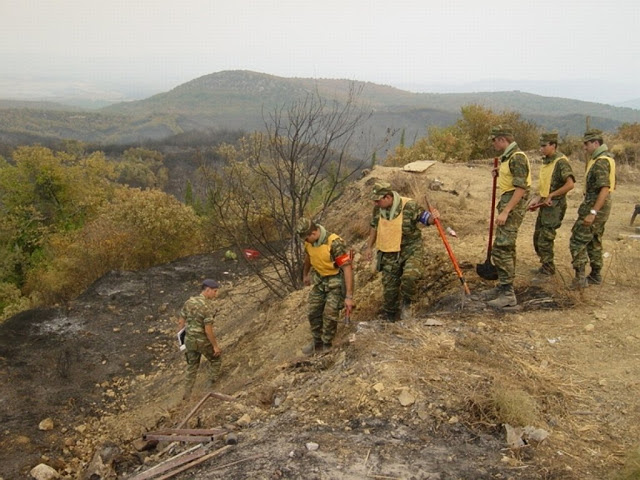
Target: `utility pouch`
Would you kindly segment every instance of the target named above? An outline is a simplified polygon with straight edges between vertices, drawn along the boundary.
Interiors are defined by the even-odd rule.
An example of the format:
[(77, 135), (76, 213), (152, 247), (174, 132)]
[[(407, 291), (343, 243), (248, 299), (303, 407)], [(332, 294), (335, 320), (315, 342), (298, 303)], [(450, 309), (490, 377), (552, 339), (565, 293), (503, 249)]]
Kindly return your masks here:
[(382, 267), (381, 266), (383, 253), (382, 251), (378, 251), (377, 253), (376, 270), (377, 271), (379, 272), (382, 271)]

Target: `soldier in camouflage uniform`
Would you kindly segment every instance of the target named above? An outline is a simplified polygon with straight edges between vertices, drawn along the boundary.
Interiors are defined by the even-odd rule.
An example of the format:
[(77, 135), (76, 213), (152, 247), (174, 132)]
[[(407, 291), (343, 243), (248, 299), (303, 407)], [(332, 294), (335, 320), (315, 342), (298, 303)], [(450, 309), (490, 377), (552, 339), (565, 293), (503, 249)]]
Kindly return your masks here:
[(219, 376), (221, 365), (221, 350), (213, 330), (215, 311), (211, 302), (217, 295), (219, 285), (217, 281), (210, 279), (205, 279), (202, 284), (202, 290), (199, 295), (189, 298), (185, 303), (180, 313), (179, 324), (180, 329), (186, 326), (185, 342), (186, 350), (185, 355), (187, 363), (187, 368), (185, 382), (184, 399), (189, 399), (194, 386), (202, 355), (208, 360), (207, 369), (209, 386), (213, 385)]
[(303, 267), (303, 281), (305, 285), (313, 285), (308, 298), (308, 316), (312, 337), (312, 342), (301, 349), (306, 356), (321, 351), (327, 352), (332, 346), (332, 342), (336, 333), (339, 313), (344, 305), (349, 313), (354, 306), (353, 297), (353, 274), (351, 262), (351, 256), (343, 240), (336, 233), (328, 233), (324, 227), (313, 222), (306, 218), (302, 218), (298, 221), (296, 231), (300, 238), (304, 241), (305, 255)]
[(490, 138), (494, 148), (498, 153), (502, 153), (498, 170), (492, 173), (498, 176), (498, 185), (500, 193), (500, 198), (497, 207), (498, 215), (495, 221), (497, 228), (492, 250), (492, 259), (497, 271), (499, 284), (495, 287), (480, 294), (486, 300), (494, 299), (486, 303), (496, 309), (518, 305), (513, 286), (515, 275), (516, 251), (516, 243), (518, 231), (526, 212), (528, 196), (531, 183), (531, 171), (529, 161), (525, 154), (519, 148), (514, 139), (512, 129), (507, 125), (499, 125), (492, 128)]
[(409, 318), (411, 304), (415, 299), (417, 284), (421, 277), (421, 269), (423, 257), (423, 249), (421, 231), (418, 227), (418, 223), (432, 226), (440, 215), (436, 209), (431, 213), (418, 205), (415, 200), (402, 196), (392, 188), (388, 182), (377, 182), (374, 186), (371, 198), (375, 202), (366, 254), (366, 258), (371, 261), (374, 244), (378, 251), (377, 270), (382, 272), (383, 298), (383, 311), (386, 321), (395, 322), (399, 311), (403, 320)]
[(535, 251), (542, 263), (533, 282), (546, 281), (550, 275), (554, 275), (556, 270), (554, 259), (554, 242), (557, 230), (561, 225), (567, 207), (566, 194), (574, 188), (575, 178), (568, 160), (565, 155), (557, 151), (558, 133), (542, 133), (540, 140), (540, 150), (543, 155), (543, 164), (540, 170), (538, 192), (529, 203), (529, 210), (539, 209), (534, 231), (533, 240)]
[[(610, 194), (615, 188), (615, 161), (607, 146), (603, 141), (602, 131), (594, 129), (585, 132), (583, 139), (585, 151), (588, 155), (586, 170), (584, 199), (578, 210), (578, 218), (573, 227), (570, 242), (570, 249), (575, 276), (572, 286), (576, 288), (583, 288), (591, 284), (600, 284), (602, 280), (601, 271), (603, 266), (602, 241), (605, 225), (610, 213), (612, 200)], [(591, 270), (589, 276), (585, 276), (586, 263), (590, 263)]]

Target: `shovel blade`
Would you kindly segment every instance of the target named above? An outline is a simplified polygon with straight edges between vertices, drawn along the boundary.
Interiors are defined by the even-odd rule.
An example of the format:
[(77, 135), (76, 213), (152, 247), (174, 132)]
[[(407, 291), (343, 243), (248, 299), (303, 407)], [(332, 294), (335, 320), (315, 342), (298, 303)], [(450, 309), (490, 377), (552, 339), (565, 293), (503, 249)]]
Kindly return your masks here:
[(486, 263), (476, 265), (476, 271), (478, 275), (482, 278), (486, 280), (497, 280), (498, 276), (496, 267), (489, 261), (484, 262)]

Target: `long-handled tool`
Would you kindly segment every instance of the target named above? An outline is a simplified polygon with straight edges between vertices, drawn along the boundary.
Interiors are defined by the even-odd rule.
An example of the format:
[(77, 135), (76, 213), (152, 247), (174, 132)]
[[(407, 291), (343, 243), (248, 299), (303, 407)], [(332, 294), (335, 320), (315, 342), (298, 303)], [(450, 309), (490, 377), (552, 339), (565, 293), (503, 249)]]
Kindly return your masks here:
[[(434, 223), (436, 226), (449, 256), (460, 281), (463, 287), (464, 291), (466, 295), (470, 295), (470, 291), (462, 272), (458, 264), (454, 254), (449, 244), (447, 239), (443, 228), (439, 218), (434, 218)], [(430, 213), (432, 213), (432, 208), (429, 202), (425, 196), (427, 207)]]
[(488, 280), (497, 280), (498, 278), (496, 267), (491, 262), (491, 255), (493, 239), (494, 218), (495, 210), (497, 179), (498, 158), (494, 157), (494, 167), (493, 176), (492, 195), (490, 221), (489, 236), (486, 261), (482, 264), (476, 264), (476, 273), (482, 278)]

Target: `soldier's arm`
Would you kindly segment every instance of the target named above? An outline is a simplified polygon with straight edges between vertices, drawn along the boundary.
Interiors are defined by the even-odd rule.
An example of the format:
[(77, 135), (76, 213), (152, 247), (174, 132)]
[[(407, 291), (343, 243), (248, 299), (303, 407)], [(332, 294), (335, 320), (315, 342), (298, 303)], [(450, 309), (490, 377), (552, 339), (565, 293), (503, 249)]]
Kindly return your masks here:
[(309, 273), (310, 273), (311, 264), (309, 255), (308, 255), (305, 250), (305, 254), (303, 266), (303, 284), (305, 285), (309, 285), (310, 283)]
[(213, 330), (213, 326), (211, 323), (207, 323), (206, 325), (205, 323), (205, 333), (207, 337), (213, 348), (215, 357), (219, 356), (221, 354), (221, 350), (218, 344), (218, 342)]
[(564, 185), (552, 192), (550, 192), (545, 203), (550, 204), (552, 198), (557, 196), (561, 196), (567, 193), (573, 189), (575, 184), (573, 176), (568, 176), (565, 181)]

